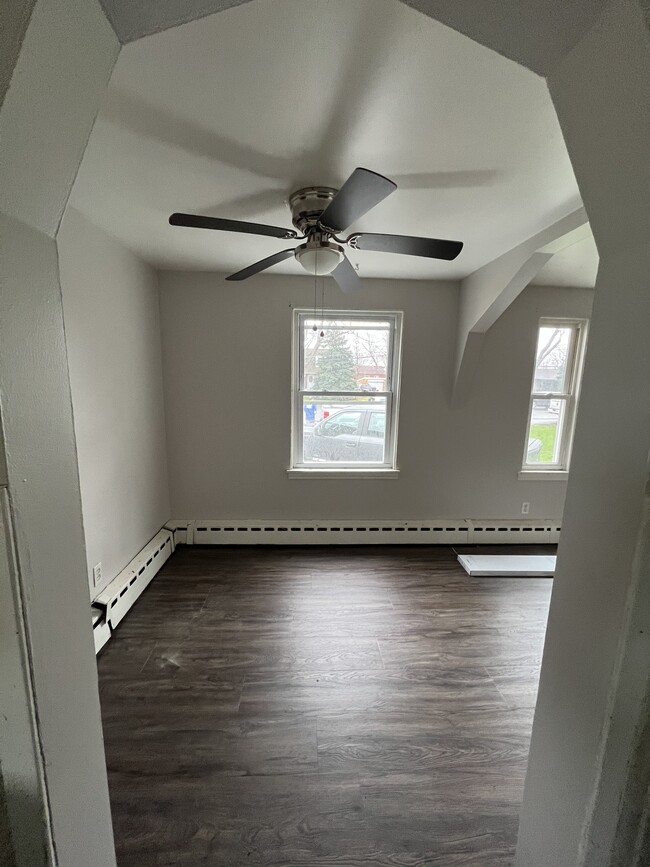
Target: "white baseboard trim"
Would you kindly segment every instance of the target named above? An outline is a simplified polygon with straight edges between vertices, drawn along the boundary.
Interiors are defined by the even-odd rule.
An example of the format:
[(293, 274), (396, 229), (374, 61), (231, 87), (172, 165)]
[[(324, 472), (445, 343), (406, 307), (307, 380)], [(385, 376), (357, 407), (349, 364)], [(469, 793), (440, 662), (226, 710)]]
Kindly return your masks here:
[[(174, 533), (165, 526), (101, 592), (93, 602), (93, 629), (96, 653), (106, 644), (115, 628), (140, 596), (175, 549)], [(103, 616), (97, 616), (97, 611)]]
[(202, 521), (173, 520), (164, 525), (174, 534), (176, 544), (200, 545), (297, 545), (323, 544), (336, 545), (355, 544), (505, 544), (558, 543), (561, 527), (559, 522), (551, 520), (526, 520), (438, 519), (427, 521), (335, 521), (219, 520)]

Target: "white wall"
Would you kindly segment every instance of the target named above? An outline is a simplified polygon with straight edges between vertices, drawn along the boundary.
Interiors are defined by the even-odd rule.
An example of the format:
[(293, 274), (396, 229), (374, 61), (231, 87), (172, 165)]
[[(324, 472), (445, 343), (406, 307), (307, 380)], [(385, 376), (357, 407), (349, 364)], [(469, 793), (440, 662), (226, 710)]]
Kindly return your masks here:
[(167, 479), (157, 278), (153, 270), (75, 211), (68, 207), (58, 237), (63, 303), (79, 468), (89, 580), (92, 594), (99, 591), (92, 586), (92, 565), (102, 562), (103, 586), (111, 580), (170, 517)]
[(96, 0), (36, 0), (17, 58), (19, 31), (0, 27), (1, 82), (11, 81), (0, 109), (0, 260), (0, 395), (8, 487), (2, 527), (12, 550), (11, 565), (0, 555), (0, 707), (0, 759), (17, 864), (88, 867), (90, 852), (94, 867), (115, 867), (115, 860), (92, 631), (89, 617), (82, 515), (55, 235), (90, 131), (120, 47)]
[(641, 588), (649, 581), (644, 494), (650, 492), (648, 461), (650, 445), (650, 245), (650, 173), (647, 166), (650, 135), (650, 34), (646, 0), (613, 0), (598, 25), (580, 41), (550, 75), (548, 82), (600, 255), (580, 409), (578, 413), (572, 477), (569, 482), (563, 531), (553, 590), (519, 834), (518, 867), (605, 867), (636, 864), (629, 852), (612, 856), (613, 841), (622, 808), (627, 775), (632, 770), (630, 743), (648, 722), (650, 666), (647, 599)]
[[(2, 710), (2, 724), (0, 728), (0, 744), (3, 748), (0, 757), (0, 813), (4, 812), (6, 825), (4, 833), (10, 840), (11, 848), (24, 862), (37, 867), (44, 863), (49, 841), (44, 828), (45, 815), (37, 793), (43, 793), (40, 775), (37, 740), (37, 726), (32, 709), (30, 677), (26, 677), (23, 669), (25, 657), (25, 642), (22, 634), (24, 622), (20, 614), (17, 621), (15, 610), (20, 610), (16, 553), (12, 537), (12, 523), (11, 506), (7, 489), (0, 486), (0, 706)], [(3, 817), (0, 815), (0, 865), (13, 865), (16, 861), (3, 848)]]
[(1, 106), (10, 83), (16, 61), (19, 55), (23, 39), (35, 4), (35, 0), (13, 0), (12, 4), (5, 4), (2, 13), (2, 50), (0, 54), (0, 104)]
[(2, 775), (2, 770), (0, 766), (0, 863), (7, 867), (15, 867), (15, 854), (11, 837), (11, 829), (7, 806), (7, 802)]
[(234, 518), (288, 518), (321, 519), (378, 518), (407, 519), (520, 516), (522, 500), (531, 502), (531, 517), (561, 518), (566, 486), (565, 482), (517, 481), (523, 450), (537, 323), (540, 316), (589, 316), (592, 291), (529, 287), (488, 333), (476, 381), (466, 405), (452, 410), (449, 402), (456, 343), (459, 284), (377, 280), (364, 281), (364, 291), (351, 300), (328, 284), (325, 306), (404, 310), (403, 364), (398, 456), (400, 475), (398, 480), (289, 480), (291, 327), (291, 307), (309, 305), (314, 293), (310, 279), (264, 276), (243, 284), (227, 283), (216, 274), (167, 272), (160, 275), (165, 395), (172, 518), (179, 519)]

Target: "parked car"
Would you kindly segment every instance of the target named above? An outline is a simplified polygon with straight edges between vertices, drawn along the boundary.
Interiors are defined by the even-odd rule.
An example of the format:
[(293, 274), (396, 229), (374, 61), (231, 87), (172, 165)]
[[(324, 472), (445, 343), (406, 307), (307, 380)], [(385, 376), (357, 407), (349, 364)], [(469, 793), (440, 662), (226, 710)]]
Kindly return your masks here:
[(360, 404), (344, 407), (316, 424), (310, 429), (304, 429), (303, 446), (303, 456), (305, 461), (358, 462), (383, 462), (386, 418), (385, 407)]

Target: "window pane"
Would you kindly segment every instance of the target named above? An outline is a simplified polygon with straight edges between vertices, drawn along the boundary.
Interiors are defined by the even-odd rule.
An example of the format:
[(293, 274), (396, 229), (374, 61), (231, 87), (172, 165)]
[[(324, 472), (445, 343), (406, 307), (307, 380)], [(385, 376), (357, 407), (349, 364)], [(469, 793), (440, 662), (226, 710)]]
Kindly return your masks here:
[(306, 395), (303, 399), (303, 463), (316, 465), (328, 463), (383, 463), (385, 447), (386, 398), (347, 398), (334, 395), (325, 398)]
[(380, 412), (370, 412), (368, 427), (367, 431), (369, 436), (379, 438), (383, 438), (385, 435), (385, 426), (386, 418), (385, 411)]
[(388, 372), (391, 329), (391, 320), (371, 320), (336, 318), (323, 320), (305, 315), (302, 319), (303, 340), (302, 381), (302, 390), (329, 391), (356, 391), (369, 393), (389, 390)]
[(533, 392), (565, 392), (569, 386), (568, 377), (572, 339), (574, 329), (570, 327), (558, 327), (542, 326), (539, 330), (536, 358)]
[(533, 403), (526, 456), (526, 464), (557, 464), (560, 460), (560, 448), (566, 411), (566, 399), (535, 399)]

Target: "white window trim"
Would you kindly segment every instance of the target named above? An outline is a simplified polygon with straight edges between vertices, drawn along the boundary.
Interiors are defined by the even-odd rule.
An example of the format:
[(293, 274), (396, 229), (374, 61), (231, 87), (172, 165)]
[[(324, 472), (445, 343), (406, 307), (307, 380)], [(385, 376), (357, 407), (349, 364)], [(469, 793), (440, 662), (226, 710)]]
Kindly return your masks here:
[(518, 474), (518, 480), (523, 481), (567, 481), (569, 476), (568, 470), (521, 470)]
[(302, 395), (325, 396), (329, 395), (358, 397), (360, 392), (324, 392), (302, 389), (303, 332), (300, 326), (302, 316), (314, 317), (314, 310), (307, 308), (294, 308), (293, 313), (291, 387), (292, 420), (291, 425), (291, 463), (287, 472), (290, 478), (314, 479), (335, 478), (397, 478), (399, 473), (397, 465), (397, 442), (400, 389), (403, 312), (392, 310), (376, 310), (368, 311), (329, 309), (323, 311), (325, 319), (329, 316), (343, 316), (349, 320), (367, 321), (374, 318), (392, 319), (392, 336), (389, 349), (390, 353), (387, 369), (387, 382), (391, 389), (383, 392), (374, 392), (372, 396), (385, 398), (387, 419), (384, 458), (384, 463), (344, 462), (317, 467), (312, 464), (305, 464), (302, 459), (302, 428), (303, 422)]
[(304, 468), (288, 469), (287, 474), (290, 479), (395, 479), (399, 478), (399, 469), (386, 469), (382, 467), (374, 469), (340, 469), (328, 468), (318, 469)]
[[(548, 318), (544, 317), (539, 320), (536, 332), (536, 348), (541, 327), (569, 328), (573, 330), (567, 366), (567, 382), (563, 392), (533, 392), (536, 370), (535, 360), (533, 366), (531, 389), (527, 419), (522, 468), (518, 476), (520, 480), (536, 480), (540, 481), (563, 480), (568, 478), (577, 409), (581, 384), (588, 325), (587, 320), (568, 318)], [(561, 438), (558, 459), (555, 463), (527, 463), (528, 443), (534, 401), (541, 399), (560, 399), (565, 401), (566, 407), (562, 422)]]

